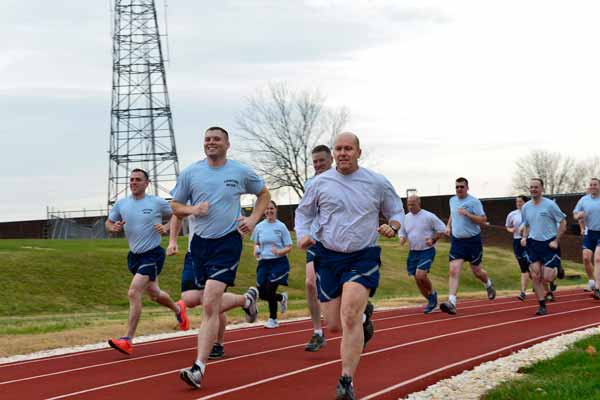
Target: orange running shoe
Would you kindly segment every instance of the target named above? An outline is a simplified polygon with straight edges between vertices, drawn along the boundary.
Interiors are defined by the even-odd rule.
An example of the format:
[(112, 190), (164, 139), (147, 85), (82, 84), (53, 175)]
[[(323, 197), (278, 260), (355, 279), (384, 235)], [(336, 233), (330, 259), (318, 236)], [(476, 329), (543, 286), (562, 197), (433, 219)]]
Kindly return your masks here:
[(185, 331), (189, 330), (190, 323), (186, 313), (186, 308), (185, 304), (182, 299), (175, 303), (180, 307), (180, 312), (176, 314), (177, 319), (181, 330)]
[(113, 339), (111, 338), (108, 342), (109, 345), (116, 350), (122, 353), (127, 355), (131, 355), (133, 350), (132, 344), (130, 339), (126, 337), (123, 337), (119, 339)]

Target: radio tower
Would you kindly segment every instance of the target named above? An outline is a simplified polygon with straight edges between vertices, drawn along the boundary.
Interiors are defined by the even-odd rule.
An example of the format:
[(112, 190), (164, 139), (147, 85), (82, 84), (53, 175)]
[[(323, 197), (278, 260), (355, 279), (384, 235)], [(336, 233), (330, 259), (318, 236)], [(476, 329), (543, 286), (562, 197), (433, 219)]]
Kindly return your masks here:
[(147, 192), (162, 197), (170, 197), (169, 191), (173, 186), (179, 174), (179, 167), (170, 106), (169, 101), (163, 55), (154, 0), (115, 0), (113, 34), (113, 67), (111, 121), (109, 160), (108, 205), (112, 205), (119, 199), (128, 195), (129, 189), (128, 182), (131, 169), (144, 168), (148, 172), (151, 182)]

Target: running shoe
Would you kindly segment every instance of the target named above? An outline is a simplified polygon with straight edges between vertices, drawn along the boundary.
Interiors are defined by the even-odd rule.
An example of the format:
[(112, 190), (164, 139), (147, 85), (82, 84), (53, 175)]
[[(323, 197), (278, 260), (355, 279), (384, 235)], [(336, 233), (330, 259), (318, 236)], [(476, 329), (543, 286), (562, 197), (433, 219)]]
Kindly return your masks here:
[(369, 341), (371, 340), (374, 334), (374, 325), (371, 319), (374, 309), (374, 307), (371, 302), (368, 302), (364, 312), (366, 318), (363, 324), (364, 343), (363, 348), (364, 349)]
[(176, 313), (176, 317), (179, 324), (181, 330), (185, 331), (189, 330), (190, 324), (190, 322), (187, 316), (186, 310), (186, 306), (182, 299), (176, 302), (180, 309), (179, 313)]
[(127, 355), (131, 355), (133, 350), (132, 344), (130, 339), (126, 337), (122, 337), (119, 339), (115, 339), (111, 338), (108, 342), (109, 345), (114, 349), (122, 353)]
[(316, 333), (314, 333), (311, 338), (307, 345), (305, 347), (305, 351), (314, 352), (318, 351), (321, 347), (325, 347), (326, 345), (326, 340), (324, 335), (320, 335)]
[(551, 292), (553, 292), (557, 290), (557, 286), (555, 282), (553, 281), (549, 283), (549, 288)]
[(281, 300), (279, 305), (280, 311), (282, 314), (287, 312), (288, 304), (288, 293), (286, 292), (284, 292), (280, 295), (282, 295), (282, 300)]
[(451, 315), (455, 315), (457, 311), (456, 310), (456, 306), (452, 303), (448, 301), (449, 302), (444, 302), (440, 304), (440, 309), (441, 311)]
[(212, 360), (223, 358), (225, 356), (224, 347), (222, 344), (218, 343), (214, 343), (208, 358)]
[(492, 283), (490, 286), (486, 288), (487, 294), (488, 299), (490, 300), (494, 300), (496, 297), (496, 291)]
[(548, 302), (553, 302), (555, 301), (555, 297), (553, 293), (553, 292), (550, 291), (546, 294), (545, 299)]
[(564, 279), (565, 277), (565, 272), (562, 266), (563, 265), (558, 265), (557, 270), (557, 278), (560, 279)]
[(355, 400), (354, 390), (352, 383), (352, 378), (348, 376), (341, 376), (338, 384), (336, 388), (336, 400)]
[(279, 327), (279, 321), (278, 323), (277, 319), (269, 318), (265, 324), (264, 325), (265, 328), (269, 329), (273, 329)]
[(526, 293), (523, 291), (522, 290), (517, 298), (522, 301), (525, 301), (526, 297)]
[(595, 288), (595, 282), (592, 283), (588, 282), (588, 287), (587, 285), (584, 289), (585, 292), (593, 292)]
[(424, 314), (428, 314), (435, 310), (437, 308), (438, 302), (437, 296), (437, 292), (433, 291), (431, 294), (428, 298), (428, 303), (424, 308), (423, 310)]
[(593, 296), (594, 299), (599, 300), (600, 300), (600, 289), (594, 289)]
[(201, 387), (201, 381), (203, 377), (203, 374), (200, 368), (195, 362), (191, 368), (182, 369), (179, 375), (181, 379), (189, 385), (197, 389)]
[(258, 289), (254, 287), (250, 287), (244, 295), (250, 302), (249, 306), (243, 308), (246, 314), (245, 320), (249, 323), (252, 323), (256, 321), (258, 314), (257, 300), (258, 296)]
[(547, 314), (547, 310), (546, 307), (542, 306), (540, 306), (536, 312), (535, 314), (539, 316), (545, 315)]

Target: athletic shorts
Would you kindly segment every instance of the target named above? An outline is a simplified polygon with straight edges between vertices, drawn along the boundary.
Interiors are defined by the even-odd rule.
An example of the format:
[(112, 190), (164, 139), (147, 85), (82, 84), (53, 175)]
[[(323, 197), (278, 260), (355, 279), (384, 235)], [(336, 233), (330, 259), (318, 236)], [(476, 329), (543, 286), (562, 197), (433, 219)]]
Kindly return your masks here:
[(204, 285), (197, 284), (195, 273), (195, 269), (193, 259), (193, 257), (189, 251), (185, 254), (184, 265), (181, 277), (181, 292), (192, 290), (204, 290)]
[(449, 261), (460, 259), (471, 263), (472, 266), (478, 266), (482, 263), (483, 251), (481, 236), (479, 234), (469, 238), (457, 238), (452, 235), (451, 242), (451, 247), (449, 255)]
[(148, 276), (151, 281), (155, 281), (158, 276), (161, 272), (164, 264), (166, 254), (164, 249), (158, 245), (157, 247), (146, 252), (140, 253), (135, 253), (129, 252), (127, 257), (128, 261), (128, 269), (133, 275), (138, 274)]
[(513, 239), (513, 249), (515, 257), (518, 262), (521, 272), (522, 273), (529, 273), (529, 263), (526, 252), (526, 248), (521, 245), (521, 239)]
[(235, 279), (243, 247), (241, 235), (235, 230), (220, 238), (212, 239), (207, 239), (194, 235), (191, 244), (191, 252), (195, 269), (195, 280), (197, 285), (204, 287), (208, 279), (219, 281), (229, 286), (234, 286)]
[(306, 262), (307, 264), (314, 261), (315, 251), (316, 245), (309, 247), (306, 251)]
[(370, 290), (370, 296), (374, 295), (379, 283), (379, 275), (381, 248), (377, 246), (369, 247), (358, 251), (347, 253), (342, 253), (327, 249), (319, 241), (315, 246), (315, 255), (314, 262), (319, 301), (326, 302), (336, 298), (341, 295), (344, 283), (349, 282), (357, 282)]
[(280, 285), (288, 286), (288, 278), (290, 269), (290, 265), (287, 256), (270, 259), (263, 259), (259, 260), (256, 272), (256, 282), (258, 287), (263, 286), (268, 282)]
[(553, 268), (557, 268), (561, 265), (560, 250), (558, 249), (551, 249), (548, 244), (556, 238), (544, 241), (539, 241), (528, 238), (527, 240), (526, 255), (530, 264), (537, 262), (541, 263), (543, 267)]
[(596, 247), (600, 246), (600, 231), (590, 230), (588, 230), (583, 239), (583, 248), (589, 250), (593, 252), (595, 251)]
[(424, 250), (410, 250), (408, 255), (407, 262), (407, 271), (409, 276), (414, 276), (417, 269), (429, 272), (435, 257), (436, 252), (434, 247)]

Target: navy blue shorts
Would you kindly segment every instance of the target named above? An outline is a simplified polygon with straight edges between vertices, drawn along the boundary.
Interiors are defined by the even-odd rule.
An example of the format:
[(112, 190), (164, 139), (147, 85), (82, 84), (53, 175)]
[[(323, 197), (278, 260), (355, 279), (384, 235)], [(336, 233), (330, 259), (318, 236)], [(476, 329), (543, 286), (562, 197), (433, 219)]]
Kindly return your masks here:
[(280, 285), (288, 286), (288, 278), (290, 269), (290, 265), (287, 256), (268, 259), (259, 260), (256, 272), (256, 282), (258, 287), (263, 286), (268, 282)]
[(137, 254), (130, 251), (128, 254), (128, 269), (133, 275), (138, 274), (148, 276), (151, 281), (155, 281), (158, 276), (161, 272), (164, 264), (166, 254), (164, 249), (158, 245), (157, 247), (146, 252)]
[(307, 264), (314, 261), (315, 251), (316, 245), (309, 247), (306, 251), (306, 262)]
[(483, 251), (483, 247), (480, 234), (469, 238), (457, 238), (452, 235), (451, 242), (451, 248), (449, 254), (449, 261), (460, 259), (471, 263), (472, 266), (478, 266), (482, 263)]
[(235, 279), (243, 247), (241, 235), (236, 230), (220, 238), (212, 239), (207, 239), (194, 235), (191, 244), (191, 252), (195, 269), (195, 280), (197, 285), (204, 287), (208, 279), (219, 281), (229, 286), (234, 286)]
[(529, 273), (529, 262), (527, 258), (526, 248), (521, 245), (521, 239), (513, 239), (513, 249), (515, 257), (517, 260), (522, 274), (523, 273)]
[(359, 283), (370, 290), (370, 296), (374, 295), (379, 283), (379, 275), (381, 248), (376, 246), (349, 253), (343, 253), (334, 251), (327, 249), (319, 242), (315, 246), (315, 255), (314, 262), (319, 300), (324, 303), (340, 296), (342, 292), (343, 284), (347, 282), (355, 282)]
[(417, 269), (429, 272), (435, 257), (436, 252), (434, 247), (424, 250), (410, 250), (408, 255), (407, 262), (407, 271), (409, 276), (414, 276)]
[(588, 230), (588, 231), (585, 236), (584, 234), (583, 243), (583, 248), (589, 250), (593, 252), (595, 251), (596, 247), (600, 246), (600, 231)]
[(194, 262), (193, 261), (193, 257), (189, 251), (185, 254), (184, 266), (181, 277), (181, 292), (192, 290), (204, 290), (204, 285), (201, 285), (196, 282)]
[(528, 238), (527, 240), (526, 255), (530, 264), (537, 262), (541, 263), (543, 267), (553, 268), (557, 268), (561, 265), (560, 250), (558, 249), (551, 249), (548, 244), (556, 238), (544, 241), (539, 241)]

